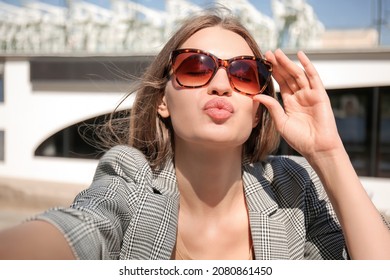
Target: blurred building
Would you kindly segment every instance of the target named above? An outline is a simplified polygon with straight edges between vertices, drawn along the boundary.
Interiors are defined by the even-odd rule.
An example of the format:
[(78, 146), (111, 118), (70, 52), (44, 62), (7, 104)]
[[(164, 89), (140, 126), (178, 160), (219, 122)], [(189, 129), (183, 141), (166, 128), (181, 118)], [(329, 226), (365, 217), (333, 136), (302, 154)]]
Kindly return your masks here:
[[(143, 6), (135, 1), (125, 0), (112, 0), (109, 7), (103, 7), (84, 1), (67, 1), (67, 7), (56, 6), (34, 1), (26, 1), (22, 7), (15, 6), (0, 2), (0, 52), (7, 54), (79, 54), (92, 53), (96, 54), (129, 53), (156, 53), (168, 39), (173, 32), (187, 16), (201, 11), (202, 7), (198, 6), (187, 0), (165, 0), (165, 10), (156, 10)], [(317, 47), (324, 29), (323, 25), (317, 18), (311, 6), (307, 4), (305, 0), (271, 0), (273, 14), (272, 18), (259, 11), (247, 0), (230, 1), (226, 0), (213, 0), (214, 5), (222, 5), (230, 9), (250, 31), (264, 50), (273, 49), (277, 47), (295, 48), (299, 47), (312, 48)]]
[(327, 30), (322, 34), (321, 38), (320, 49), (369, 49), (373, 48), (378, 47), (378, 31), (375, 29), (354, 29), (348, 30), (342, 29), (344, 30)]

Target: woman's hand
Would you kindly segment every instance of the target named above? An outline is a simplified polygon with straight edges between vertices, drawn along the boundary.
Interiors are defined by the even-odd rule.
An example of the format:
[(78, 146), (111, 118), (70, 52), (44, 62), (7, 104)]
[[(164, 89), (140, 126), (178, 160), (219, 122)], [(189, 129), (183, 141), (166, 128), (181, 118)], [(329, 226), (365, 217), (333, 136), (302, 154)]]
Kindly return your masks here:
[(309, 161), (321, 180), (341, 224), (350, 256), (354, 259), (390, 259), (390, 232), (361, 184), (344, 148), (337, 129), (330, 101), (318, 73), (306, 55), (302, 52), (298, 52), (298, 58), (304, 69), (293, 63), (280, 49), (273, 52), (267, 52), (266, 57), (273, 65), (273, 77), (279, 85), (284, 106), (284, 110), (277, 100), (267, 95), (257, 95), (253, 99), (263, 104), (267, 107), (281, 134), (288, 144), (302, 155)]
[(303, 68), (293, 62), (280, 50), (276, 50), (273, 54), (270, 50), (266, 53), (266, 57), (273, 65), (273, 77), (279, 85), (284, 108), (272, 97), (265, 95), (257, 95), (252, 99), (265, 105), (268, 109), (275, 123), (278, 130), (289, 145), (310, 161), (313, 160), (313, 156), (327, 156), (332, 154), (332, 152), (342, 148), (342, 143), (338, 133), (332, 109), (328, 95), (316, 70), (306, 55), (302, 52), (298, 52), (297, 56)]

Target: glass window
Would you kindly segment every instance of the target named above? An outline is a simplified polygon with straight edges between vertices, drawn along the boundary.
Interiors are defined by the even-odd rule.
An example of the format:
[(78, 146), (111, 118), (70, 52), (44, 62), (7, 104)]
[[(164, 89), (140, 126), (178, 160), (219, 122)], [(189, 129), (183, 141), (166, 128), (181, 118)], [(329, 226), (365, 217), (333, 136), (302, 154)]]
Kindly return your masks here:
[(378, 157), (378, 167), (377, 176), (384, 177), (390, 177), (390, 87), (385, 87), (380, 89), (380, 134), (378, 142), (379, 142)]
[(356, 170), (359, 175), (369, 175), (370, 170), (369, 166), (370, 160), (370, 147), (371, 137), (369, 136), (371, 132), (370, 124), (371, 114), (371, 106), (369, 97), (372, 95), (372, 89), (368, 88), (369, 89), (354, 89), (332, 90), (328, 91), (333, 109), (338, 130), (345, 147)]
[[(359, 88), (328, 90), (338, 130), (344, 145), (354, 167), (359, 176), (390, 177), (390, 87), (372, 87), (370, 88)], [(278, 150), (278, 154), (297, 154), (283, 140)]]

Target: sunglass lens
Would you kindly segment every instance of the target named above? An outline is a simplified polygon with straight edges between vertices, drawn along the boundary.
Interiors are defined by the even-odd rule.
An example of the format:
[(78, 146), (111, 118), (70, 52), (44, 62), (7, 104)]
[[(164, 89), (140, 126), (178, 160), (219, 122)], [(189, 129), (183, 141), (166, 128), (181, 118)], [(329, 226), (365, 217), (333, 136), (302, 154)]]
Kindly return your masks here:
[(260, 92), (262, 85), (259, 75), (258, 66), (258, 62), (254, 60), (235, 60), (230, 64), (229, 71), (232, 82), (235, 88), (240, 91), (249, 94), (256, 94)]
[(214, 60), (210, 57), (206, 55), (202, 54), (187, 53), (183, 53), (178, 55), (174, 64), (174, 71), (176, 78), (180, 85), (190, 87), (196, 87), (203, 86), (208, 83), (212, 76), (215, 68), (215, 64)]

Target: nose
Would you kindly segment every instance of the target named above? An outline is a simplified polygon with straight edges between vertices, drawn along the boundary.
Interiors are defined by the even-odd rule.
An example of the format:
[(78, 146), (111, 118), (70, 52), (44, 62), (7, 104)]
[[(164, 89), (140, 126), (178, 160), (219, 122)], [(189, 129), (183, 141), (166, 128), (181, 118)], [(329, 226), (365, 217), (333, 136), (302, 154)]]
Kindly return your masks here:
[(229, 79), (227, 74), (226, 69), (222, 68), (219, 68), (214, 76), (210, 82), (208, 86), (208, 94), (215, 94), (221, 96), (225, 95), (229, 96), (232, 94), (232, 90)]

